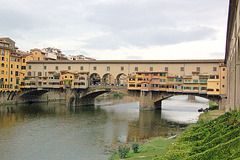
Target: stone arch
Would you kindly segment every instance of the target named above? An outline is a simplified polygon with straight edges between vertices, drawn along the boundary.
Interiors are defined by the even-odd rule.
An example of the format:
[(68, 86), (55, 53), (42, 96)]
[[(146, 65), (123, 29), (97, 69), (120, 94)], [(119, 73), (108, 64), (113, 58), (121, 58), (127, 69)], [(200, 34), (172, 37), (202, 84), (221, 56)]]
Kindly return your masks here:
[(101, 83), (101, 78), (99, 74), (97, 73), (92, 73), (90, 76), (90, 85), (100, 85)]
[(103, 75), (102, 80), (102, 84), (105, 85), (115, 85), (115, 79), (113, 75), (109, 73), (105, 73), (107, 74)]
[(116, 85), (121, 86), (126, 86), (127, 84), (127, 75), (123, 73), (121, 73), (117, 75), (116, 80)]

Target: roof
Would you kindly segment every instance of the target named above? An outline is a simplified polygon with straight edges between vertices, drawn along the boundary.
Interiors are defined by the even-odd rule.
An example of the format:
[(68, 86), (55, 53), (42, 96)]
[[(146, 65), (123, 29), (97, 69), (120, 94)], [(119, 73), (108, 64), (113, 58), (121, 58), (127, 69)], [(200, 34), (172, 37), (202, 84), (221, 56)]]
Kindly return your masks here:
[(144, 64), (148, 63), (157, 64), (175, 64), (196, 63), (220, 63), (224, 62), (224, 59), (205, 59), (201, 60), (91, 60), (87, 61), (77, 60), (73, 61), (67, 60), (47, 61), (30, 61), (26, 63), (33, 64), (43, 64), (41, 63), (48, 64), (92, 64), (90, 63), (97, 64), (112, 64), (110, 63), (117, 64)]

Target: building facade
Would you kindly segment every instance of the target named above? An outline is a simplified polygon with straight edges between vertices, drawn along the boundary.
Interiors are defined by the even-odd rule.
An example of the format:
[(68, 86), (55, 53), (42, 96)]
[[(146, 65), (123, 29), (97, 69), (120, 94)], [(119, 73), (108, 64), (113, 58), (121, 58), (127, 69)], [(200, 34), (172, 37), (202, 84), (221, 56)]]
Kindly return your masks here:
[[(61, 83), (65, 82), (73, 88), (74, 79), (70, 79), (70, 74), (72, 78), (78, 73), (88, 73), (89, 85), (128, 85), (128, 90), (154, 90), (158, 91), (181, 92), (190, 93), (194, 92), (199, 93), (208, 93), (213, 95), (218, 94), (219, 96), (221, 88), (216, 88), (216, 85), (220, 85), (220, 67), (224, 60), (190, 60), (156, 61), (120, 61), (101, 61), (95, 60), (97, 61), (31, 61), (27, 63), (27, 74), (29, 77), (33, 76), (35, 77), (40, 75), (48, 78), (51, 72), (62, 75), (65, 71), (68, 74), (65, 80), (63, 79)], [(217, 80), (213, 82), (208, 86), (207, 87), (208, 80), (210, 83), (210, 77), (216, 77)], [(128, 81), (125, 80), (128, 76)], [(207, 90), (208, 87), (212, 90)]]
[(227, 100), (227, 109), (230, 110), (236, 108), (239, 110), (240, 106), (240, 28), (239, 30), (240, 24), (240, 4), (239, 0), (230, 0), (229, 3), (228, 23), (227, 28), (226, 50), (225, 53), (225, 62), (227, 69), (227, 88), (226, 92)]
[(1, 66), (0, 83), (0, 91), (8, 91), (9, 87), (9, 81), (10, 83), (9, 78), (10, 78), (9, 75), (9, 69), (10, 53), (10, 44), (8, 42), (1, 40), (0, 41), (0, 54)]

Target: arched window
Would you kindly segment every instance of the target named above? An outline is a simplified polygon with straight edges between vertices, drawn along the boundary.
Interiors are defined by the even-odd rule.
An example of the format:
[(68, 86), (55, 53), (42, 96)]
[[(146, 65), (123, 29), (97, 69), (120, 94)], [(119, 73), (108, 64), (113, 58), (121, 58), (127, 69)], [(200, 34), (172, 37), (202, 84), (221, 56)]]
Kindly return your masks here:
[(4, 67), (4, 63), (3, 64), (2, 62), (1, 67)]
[(2, 69), (1, 74), (4, 74), (4, 70), (3, 71)]

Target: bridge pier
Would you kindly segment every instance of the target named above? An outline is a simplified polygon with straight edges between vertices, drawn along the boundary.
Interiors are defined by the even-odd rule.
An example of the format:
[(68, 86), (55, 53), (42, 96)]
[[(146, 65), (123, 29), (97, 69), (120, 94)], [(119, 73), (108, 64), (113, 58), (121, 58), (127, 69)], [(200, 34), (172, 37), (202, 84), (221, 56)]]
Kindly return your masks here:
[(139, 104), (140, 106), (140, 110), (149, 110), (147, 111), (155, 110), (155, 106), (152, 93), (151, 91), (141, 91), (140, 96)]
[(195, 95), (188, 95), (188, 100), (193, 101), (197, 100), (195, 99)]

